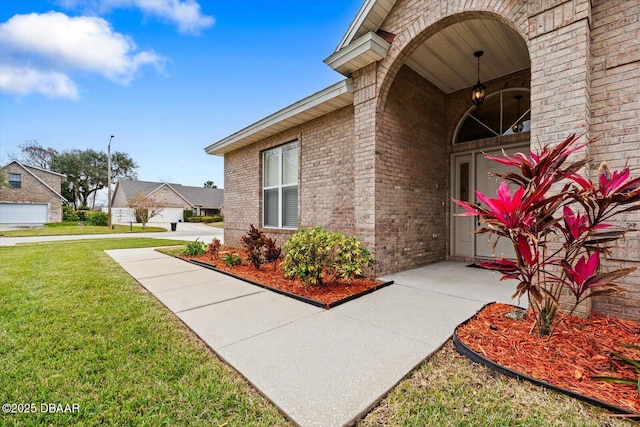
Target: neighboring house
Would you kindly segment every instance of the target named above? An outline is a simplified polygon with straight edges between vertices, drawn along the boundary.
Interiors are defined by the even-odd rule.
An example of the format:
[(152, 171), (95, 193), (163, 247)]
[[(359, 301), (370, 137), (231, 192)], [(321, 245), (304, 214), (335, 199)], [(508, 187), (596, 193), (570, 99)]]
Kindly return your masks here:
[(1, 168), (7, 174), (8, 186), (0, 188), (0, 224), (28, 225), (49, 223), (62, 221), (62, 205), (66, 200), (61, 193), (61, 185), (66, 179), (65, 175), (36, 167), (25, 165), (15, 161)]
[[(499, 182), (488, 173), (502, 171), (502, 166), (485, 160), (481, 153), (514, 152), (561, 141), (573, 132), (597, 139), (586, 151), (592, 162), (586, 173), (594, 174), (598, 164), (606, 159), (613, 168), (640, 166), (640, 2), (593, 0), (446, 0), (366, 0), (326, 64), (347, 78), (204, 148), (208, 154), (225, 156), (225, 244), (237, 247), (249, 224), (259, 224), (268, 234), (281, 242), (301, 227), (319, 225), (358, 236), (375, 253), (377, 274), (391, 273), (442, 260), (469, 260), (494, 256), (486, 235), (474, 236), (476, 224), (471, 217), (457, 217), (452, 198), (471, 200), (475, 190), (493, 194)], [(623, 279), (628, 292), (621, 296), (595, 299), (594, 310), (640, 319), (640, 269)], [(611, 263), (620, 266), (640, 266), (640, 246), (636, 235), (614, 248)], [(471, 101), (472, 88), (480, 82), (486, 86), (486, 98), (479, 109)], [(640, 222), (640, 211), (626, 213), (622, 223), (636, 229)], [(499, 246), (496, 252), (508, 254), (509, 247)]]
[[(162, 208), (159, 214), (151, 219), (150, 222), (178, 222), (183, 220), (183, 210), (191, 210), (194, 216), (210, 216), (220, 214), (222, 210), (224, 198), (224, 190), (220, 189), (186, 186), (166, 183), (128, 180), (120, 180), (116, 184), (112, 200), (112, 208), (127, 208), (128, 201), (140, 194), (155, 200)], [(124, 223), (135, 220), (126, 209), (112, 212), (113, 223)]]

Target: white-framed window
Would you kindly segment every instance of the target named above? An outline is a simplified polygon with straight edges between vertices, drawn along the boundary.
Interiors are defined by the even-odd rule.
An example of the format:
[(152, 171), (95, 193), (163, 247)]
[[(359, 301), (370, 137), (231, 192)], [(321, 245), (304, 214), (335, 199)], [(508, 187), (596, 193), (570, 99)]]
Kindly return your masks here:
[(290, 228), (294, 229), (298, 227), (298, 142), (296, 141), (262, 152), (263, 178), (263, 226), (274, 228)]
[(479, 108), (470, 107), (459, 123), (452, 143), (456, 144), (517, 133), (530, 131), (531, 118), (530, 97), (530, 90), (526, 88), (509, 88), (490, 94)]
[(21, 187), (21, 174), (11, 173), (9, 174), (8, 175), (8, 182), (10, 187), (13, 188), (20, 189)]

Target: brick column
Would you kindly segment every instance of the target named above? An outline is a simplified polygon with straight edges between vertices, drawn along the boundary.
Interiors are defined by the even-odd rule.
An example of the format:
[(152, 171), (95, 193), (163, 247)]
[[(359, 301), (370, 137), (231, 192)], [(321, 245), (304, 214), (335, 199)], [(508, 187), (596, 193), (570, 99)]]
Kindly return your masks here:
[(375, 170), (376, 163), (375, 154), (375, 133), (376, 99), (377, 92), (376, 81), (377, 75), (375, 62), (353, 73), (354, 101), (354, 173), (355, 181), (354, 185), (355, 193), (355, 232), (369, 249), (375, 252), (375, 181), (376, 177)]
[(590, 113), (590, 8), (588, 0), (558, 2), (555, 6), (544, 9), (542, 3), (546, 6), (547, 2), (529, 2), (530, 53), (531, 57), (531, 98), (532, 120), (531, 141), (532, 147), (561, 141), (570, 133), (589, 135)]
[[(586, 0), (542, 2), (532, 2), (528, 4), (531, 65), (531, 146), (535, 149), (546, 144), (557, 144), (573, 133), (589, 138), (590, 124), (590, 92), (591, 88), (590, 55), (590, 2)], [(587, 317), (591, 310), (591, 300), (587, 299), (577, 307), (574, 314)], [(561, 306), (566, 309), (571, 308), (573, 299), (567, 291), (561, 298)], [(586, 151), (574, 154), (575, 158), (585, 157)]]

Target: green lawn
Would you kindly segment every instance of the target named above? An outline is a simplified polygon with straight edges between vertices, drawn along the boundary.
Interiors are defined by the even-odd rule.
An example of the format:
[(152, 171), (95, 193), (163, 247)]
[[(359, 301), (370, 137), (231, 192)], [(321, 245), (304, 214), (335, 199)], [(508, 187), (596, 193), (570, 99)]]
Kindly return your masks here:
[(77, 223), (50, 223), (41, 228), (30, 228), (6, 231), (0, 231), (0, 236), (11, 237), (45, 236), (64, 235), (104, 234), (153, 232), (166, 232), (167, 230), (161, 227), (153, 227), (149, 226), (145, 228), (134, 225), (132, 228), (127, 225), (113, 225), (113, 229), (109, 230), (107, 226), (78, 225)]
[[(0, 403), (36, 404), (37, 414), (0, 414), (0, 425), (30, 426), (51, 425), (103, 425), (116, 426), (145, 425), (200, 425), (205, 426), (234, 425), (288, 425), (286, 419), (234, 371), (223, 363), (172, 314), (117, 265), (103, 250), (164, 245), (179, 243), (168, 240), (130, 238), (67, 242), (0, 248)], [(41, 413), (41, 404), (80, 405), (77, 413)]]

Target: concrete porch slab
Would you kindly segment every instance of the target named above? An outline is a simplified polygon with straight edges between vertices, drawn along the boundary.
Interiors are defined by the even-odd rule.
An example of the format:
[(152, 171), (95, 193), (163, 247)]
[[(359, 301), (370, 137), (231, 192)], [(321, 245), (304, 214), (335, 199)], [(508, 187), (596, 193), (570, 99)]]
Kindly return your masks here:
[(380, 280), (394, 280), (396, 284), (429, 291), (435, 293), (487, 303), (492, 302), (499, 302), (516, 305), (517, 301), (510, 299), (518, 283), (514, 280), (499, 281), (501, 274), (480, 268), (468, 267), (463, 263), (445, 261), (381, 277)]
[(335, 308), (331, 311), (366, 323), (405, 337), (437, 347), (443, 344), (451, 335), (456, 326), (474, 314), (482, 304), (477, 301), (441, 294), (425, 290), (395, 284), (360, 298), (353, 304), (345, 304)]

